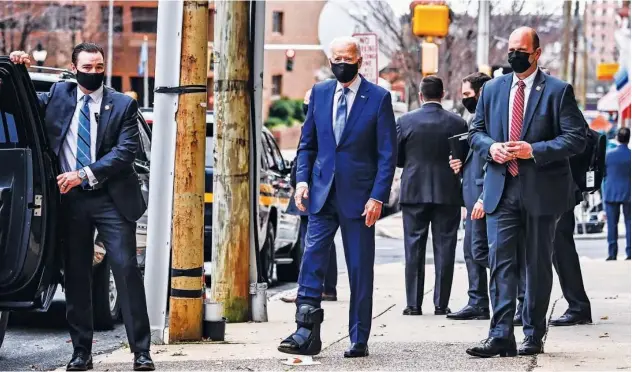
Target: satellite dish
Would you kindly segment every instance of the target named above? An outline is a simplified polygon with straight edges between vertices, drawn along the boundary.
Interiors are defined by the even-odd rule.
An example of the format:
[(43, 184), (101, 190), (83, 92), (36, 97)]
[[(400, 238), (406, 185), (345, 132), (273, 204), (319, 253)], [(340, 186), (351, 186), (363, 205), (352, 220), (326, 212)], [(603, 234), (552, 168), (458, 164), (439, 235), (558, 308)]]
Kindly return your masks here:
[[(318, 26), (318, 34), (321, 46), (329, 59), (330, 57), (329, 45), (335, 38), (343, 36), (351, 36), (355, 33), (373, 32), (377, 34), (380, 39), (384, 31), (379, 25), (370, 30), (366, 30), (363, 26), (352, 17), (351, 14), (358, 18), (366, 17), (368, 24), (375, 23), (375, 19), (369, 14), (366, 1), (333, 0), (329, 0), (323, 8), (320, 14)], [(380, 51), (378, 55), (378, 70), (385, 68), (390, 62), (390, 58)], [(390, 8), (392, 12), (391, 6), (386, 2), (382, 2), (381, 6)]]

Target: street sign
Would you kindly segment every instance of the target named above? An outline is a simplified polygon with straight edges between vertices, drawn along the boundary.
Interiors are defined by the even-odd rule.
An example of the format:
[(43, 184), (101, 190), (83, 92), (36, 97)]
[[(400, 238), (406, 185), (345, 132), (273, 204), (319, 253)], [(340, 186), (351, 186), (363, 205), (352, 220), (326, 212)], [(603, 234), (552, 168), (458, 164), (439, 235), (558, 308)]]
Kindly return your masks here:
[(374, 33), (354, 33), (353, 36), (359, 40), (363, 62), (359, 72), (363, 75), (364, 78), (377, 85), (379, 76), (378, 67), (378, 55), (379, 51), (378, 46), (378, 36)]

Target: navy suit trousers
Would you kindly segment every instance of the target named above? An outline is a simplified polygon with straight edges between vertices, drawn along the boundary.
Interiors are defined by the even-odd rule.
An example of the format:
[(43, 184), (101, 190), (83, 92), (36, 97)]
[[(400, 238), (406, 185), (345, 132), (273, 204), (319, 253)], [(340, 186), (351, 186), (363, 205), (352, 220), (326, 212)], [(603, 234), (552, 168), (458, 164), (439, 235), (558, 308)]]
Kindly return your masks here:
[(339, 226), (342, 234), (345, 257), (350, 285), (349, 335), (352, 343), (367, 343), (370, 335), (372, 316), (374, 269), (375, 249), (375, 227), (366, 227), (364, 218), (346, 218), (340, 210), (336, 192), (333, 186), (323, 207), (317, 214), (310, 214), (306, 238), (306, 245), (301, 266), (298, 283), (299, 287), (296, 305), (309, 304), (320, 308), (326, 273), (328, 269), (334, 238)]

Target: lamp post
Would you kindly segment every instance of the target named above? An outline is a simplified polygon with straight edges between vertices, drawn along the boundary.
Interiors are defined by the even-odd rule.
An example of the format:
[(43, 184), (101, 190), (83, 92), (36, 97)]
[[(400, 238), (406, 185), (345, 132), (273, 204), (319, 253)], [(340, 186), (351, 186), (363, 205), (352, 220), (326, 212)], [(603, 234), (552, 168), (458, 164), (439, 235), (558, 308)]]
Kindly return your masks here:
[[(35, 51), (33, 51), (33, 57), (36, 62), (37, 66), (43, 66), (47, 56), (47, 52), (43, 47), (40, 41), (37, 45)], [(41, 68), (37, 71), (41, 72)]]

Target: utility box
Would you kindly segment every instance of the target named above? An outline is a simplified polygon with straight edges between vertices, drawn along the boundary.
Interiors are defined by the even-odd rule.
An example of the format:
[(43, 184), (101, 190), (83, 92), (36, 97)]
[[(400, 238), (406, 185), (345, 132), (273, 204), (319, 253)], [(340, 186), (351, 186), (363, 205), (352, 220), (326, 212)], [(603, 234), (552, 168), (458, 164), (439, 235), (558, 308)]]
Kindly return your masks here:
[(450, 11), (447, 5), (435, 2), (420, 2), (415, 4), (414, 3), (412, 24), (413, 34), (419, 37), (445, 37), (448, 33), (450, 22)]

